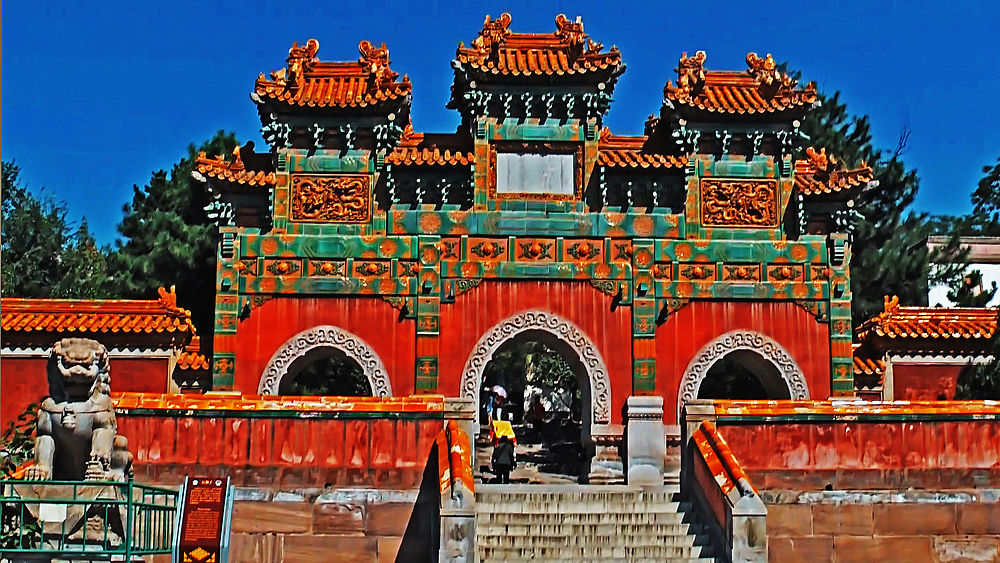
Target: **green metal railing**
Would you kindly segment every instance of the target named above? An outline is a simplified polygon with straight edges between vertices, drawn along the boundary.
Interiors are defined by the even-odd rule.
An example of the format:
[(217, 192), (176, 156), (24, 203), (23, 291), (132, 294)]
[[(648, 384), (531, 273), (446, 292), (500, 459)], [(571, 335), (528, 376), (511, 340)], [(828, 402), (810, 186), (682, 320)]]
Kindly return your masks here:
[(127, 482), (69, 481), (29, 481), (0, 479), (0, 554), (5, 557), (24, 555), (46, 555), (96, 560), (111, 559), (131, 561), (133, 556), (170, 553), (174, 541), (179, 493), (175, 490), (136, 484), (130, 478)]

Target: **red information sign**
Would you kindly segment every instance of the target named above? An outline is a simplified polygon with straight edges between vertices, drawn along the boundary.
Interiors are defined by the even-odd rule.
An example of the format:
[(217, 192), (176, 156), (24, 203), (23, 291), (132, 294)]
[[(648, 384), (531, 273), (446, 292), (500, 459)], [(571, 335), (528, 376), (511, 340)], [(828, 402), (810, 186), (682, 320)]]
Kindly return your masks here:
[(223, 524), (227, 503), (228, 479), (218, 479), (190, 478), (187, 482), (183, 508), (179, 544), (179, 562), (184, 563), (221, 563)]

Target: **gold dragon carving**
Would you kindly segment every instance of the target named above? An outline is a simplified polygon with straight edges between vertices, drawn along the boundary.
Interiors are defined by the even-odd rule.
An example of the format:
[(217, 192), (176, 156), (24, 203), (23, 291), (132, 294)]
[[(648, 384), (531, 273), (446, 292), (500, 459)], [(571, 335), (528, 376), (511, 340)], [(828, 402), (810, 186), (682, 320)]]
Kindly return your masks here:
[(701, 207), (702, 223), (707, 226), (732, 226), (773, 227), (777, 226), (777, 182), (773, 180), (722, 180), (706, 179), (701, 181)]
[(316, 176), (294, 175), (292, 179), (292, 208), (291, 219), (295, 221), (353, 223), (367, 221), (369, 217), (369, 178), (365, 176)]

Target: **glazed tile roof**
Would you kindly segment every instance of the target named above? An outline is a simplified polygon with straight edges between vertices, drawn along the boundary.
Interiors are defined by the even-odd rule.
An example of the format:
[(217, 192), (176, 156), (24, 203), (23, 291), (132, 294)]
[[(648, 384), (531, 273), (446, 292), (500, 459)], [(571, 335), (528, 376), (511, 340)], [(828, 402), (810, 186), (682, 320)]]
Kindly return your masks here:
[(817, 152), (810, 146), (807, 150), (808, 159), (795, 161), (794, 185), (802, 195), (809, 196), (831, 194), (842, 192), (859, 191), (874, 181), (872, 170), (864, 163), (858, 168), (848, 170), (832, 168), (836, 165), (835, 159), (826, 157), (825, 149)]
[[(269, 188), (275, 185), (275, 174), (272, 166), (266, 166), (267, 170), (263, 169), (248, 169), (241, 156), (241, 147), (236, 147), (234, 151), (234, 158), (230, 163), (221, 154), (215, 158), (209, 158), (204, 151), (199, 153), (196, 159), (196, 171), (206, 177), (224, 182), (252, 187), (258, 187)], [(253, 154), (253, 143), (248, 143), (248, 147)]]
[(854, 372), (855, 376), (880, 376), (884, 374), (885, 368), (885, 364), (883, 360), (879, 358), (874, 358), (869, 355), (866, 350), (859, 350), (860, 344), (854, 344), (854, 354), (853, 358), (854, 364)]
[(685, 106), (712, 113), (725, 114), (771, 114), (797, 108), (806, 109), (819, 100), (815, 86), (811, 83), (804, 88), (795, 88), (796, 82), (786, 75), (777, 71), (770, 55), (764, 60), (751, 53), (747, 55), (748, 70), (744, 72), (734, 71), (709, 71), (704, 69), (705, 53), (700, 50), (695, 56), (689, 57), (683, 52), (678, 67), (678, 85), (669, 80), (664, 88), (665, 104)]
[(978, 340), (983, 341), (991, 339), (997, 330), (997, 308), (925, 307), (899, 306), (897, 297), (889, 298), (888, 295), (885, 299), (884, 311), (863, 323), (857, 330), (857, 337), (863, 341), (876, 336), (891, 339), (929, 339)]
[(278, 412), (290, 413), (355, 412), (432, 413), (444, 413), (444, 396), (438, 395), (372, 397), (346, 397), (270, 396), (211, 393), (197, 395), (146, 393), (113, 393), (111, 396), (117, 410), (126, 412), (136, 410), (171, 411), (195, 411)]
[(715, 413), (719, 418), (719, 425), (733, 419), (747, 418), (775, 420), (771, 417), (787, 417), (787, 421), (799, 418), (806, 419), (821, 416), (834, 418), (845, 417), (846, 420), (863, 420), (868, 417), (897, 417), (902, 415), (928, 417), (952, 417), (958, 415), (974, 416), (981, 415), (996, 417), (1000, 416), (1000, 402), (991, 400), (966, 401), (956, 400), (934, 401), (901, 401), (887, 402), (856, 399), (822, 401), (816, 400), (791, 401), (787, 400), (713, 400)]
[(608, 167), (631, 168), (681, 168), (687, 165), (687, 158), (682, 156), (667, 155), (644, 151), (648, 138), (645, 134), (638, 136), (614, 135), (605, 127), (600, 136), (598, 145), (599, 149), (597, 164)]
[(457, 62), (481, 72), (496, 75), (531, 76), (578, 75), (601, 71), (617, 71), (622, 68), (620, 52), (614, 46), (608, 51), (603, 51), (603, 44), (592, 41), (583, 31), (582, 20), (569, 20), (561, 13), (556, 19), (557, 32), (546, 34), (534, 34), (512, 33), (509, 29), (511, 19), (509, 14), (504, 14), (494, 21), (487, 16), (482, 30), (468, 49), (461, 43), (457, 51)]
[(361, 107), (377, 105), (385, 101), (400, 100), (410, 95), (412, 88), (408, 78), (404, 77), (402, 81), (396, 81), (398, 75), (389, 69), (388, 51), (384, 44), (380, 47), (375, 47), (365, 40), (359, 44), (360, 57), (358, 61), (333, 62), (320, 60), (316, 57), (319, 47), (318, 40), (310, 39), (304, 47), (299, 47), (296, 42), (289, 51), (287, 66), (271, 73), (269, 78), (262, 73), (256, 81), (255, 93), (261, 101), (271, 100), (302, 107)]
[(7, 298), (0, 301), (0, 325), (5, 332), (65, 333), (72, 334), (129, 333), (181, 333), (194, 334), (195, 330), (191, 320), (190, 312), (176, 305), (176, 294), (160, 289), (160, 300), (146, 300), (44, 299)]
[(191, 341), (178, 357), (175, 369), (190, 371), (206, 371), (210, 369), (210, 364), (208, 359), (200, 350), (200, 336), (194, 336)]
[(203, 354), (195, 352), (184, 351), (179, 356), (177, 360), (176, 369), (187, 370), (208, 370), (210, 366), (207, 357)]
[(474, 154), (467, 145), (472, 143), (463, 143), (459, 135), (429, 135), (413, 132), (412, 127), (407, 125), (400, 142), (386, 157), (386, 164), (403, 165), (469, 165), (474, 162)]

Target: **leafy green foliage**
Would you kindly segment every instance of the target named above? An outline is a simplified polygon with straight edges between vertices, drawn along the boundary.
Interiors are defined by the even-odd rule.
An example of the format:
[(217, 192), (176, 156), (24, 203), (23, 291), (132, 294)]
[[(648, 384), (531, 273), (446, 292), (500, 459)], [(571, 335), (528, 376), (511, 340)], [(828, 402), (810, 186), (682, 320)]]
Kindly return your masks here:
[(92, 298), (104, 296), (109, 287), (105, 249), (98, 247), (84, 219), (77, 226), (68, 220), (65, 204), (43, 193), (35, 194), (21, 183), (19, 166), (10, 162), (2, 162), (2, 180), (2, 227), (0, 235), (0, 251), (3, 255), (2, 282), (2, 296), (8, 297), (53, 298)]
[(515, 413), (515, 419), (520, 417), (519, 412), (522, 407), (525, 387), (529, 384), (545, 389), (561, 389), (568, 390), (573, 398), (572, 415), (574, 420), (580, 420), (580, 400), (581, 394), (575, 373), (564, 355), (547, 344), (537, 340), (516, 340), (498, 350), (484, 368), (484, 382), (487, 386), (500, 385), (508, 392), (508, 408)]
[(967, 273), (961, 280), (959, 285), (947, 294), (948, 299), (960, 307), (984, 307), (991, 301), (997, 291), (997, 283), (993, 281), (991, 289), (984, 289), (982, 283), (982, 276), (980, 271), (974, 269)]
[[(895, 150), (890, 155), (873, 147), (869, 119), (850, 115), (837, 92), (830, 96), (820, 96), (822, 105), (808, 115), (801, 128), (810, 138), (808, 144), (823, 149), (850, 167), (866, 162), (871, 167), (878, 186), (864, 191), (855, 202), (855, 207), (862, 217), (854, 236), (851, 269), (854, 324), (858, 324), (881, 310), (884, 295), (898, 295), (903, 304), (926, 305), (929, 284), (944, 283), (950, 285), (959, 278), (964, 267), (957, 253), (945, 258), (931, 255), (924, 241), (932, 228), (927, 216), (909, 211), (919, 188), (919, 180), (915, 171), (906, 167), (901, 158), (905, 150), (908, 133), (904, 128)], [(941, 263), (941, 267), (932, 268), (931, 263)], [(956, 253), (958, 247), (950, 247), (949, 252)]]
[(191, 310), (194, 323), (200, 334), (203, 350), (210, 351), (214, 323), (217, 229), (209, 220), (203, 208), (210, 202), (204, 186), (191, 177), (199, 150), (211, 155), (230, 155), (237, 144), (234, 134), (219, 131), (209, 140), (197, 147), (193, 144), (189, 146), (187, 156), (176, 163), (169, 174), (162, 170), (153, 173), (148, 183), (144, 187), (133, 186), (133, 200), (123, 207), (124, 217), (117, 228), (123, 239), (109, 259), (109, 270), (115, 273), (116, 290), (120, 296), (147, 299), (157, 296), (157, 287), (176, 286), (179, 305)]
[(1000, 236), (1000, 157), (994, 166), (983, 166), (983, 175), (971, 197), (974, 208), (971, 221), (969, 221), (969, 234), (978, 234), (984, 236)]
[[(34, 437), (39, 403), (31, 403), (15, 420), (8, 423), (0, 438), (0, 473), (5, 477), (11, 475), (22, 464), (34, 457)], [(40, 531), (38, 523), (29, 513), (20, 511), (17, 504), (4, 505), (0, 518), (0, 549), (23, 548), (37, 545)]]
[(10, 475), (23, 463), (33, 458), (34, 454), (34, 439), (39, 403), (29, 404), (26, 408), (14, 421), (10, 421), (0, 437), (0, 474), (5, 476)]
[(290, 379), (289, 383), (279, 391), (284, 395), (337, 396), (372, 396), (372, 389), (360, 366), (357, 362), (340, 353), (317, 358), (306, 365)]

